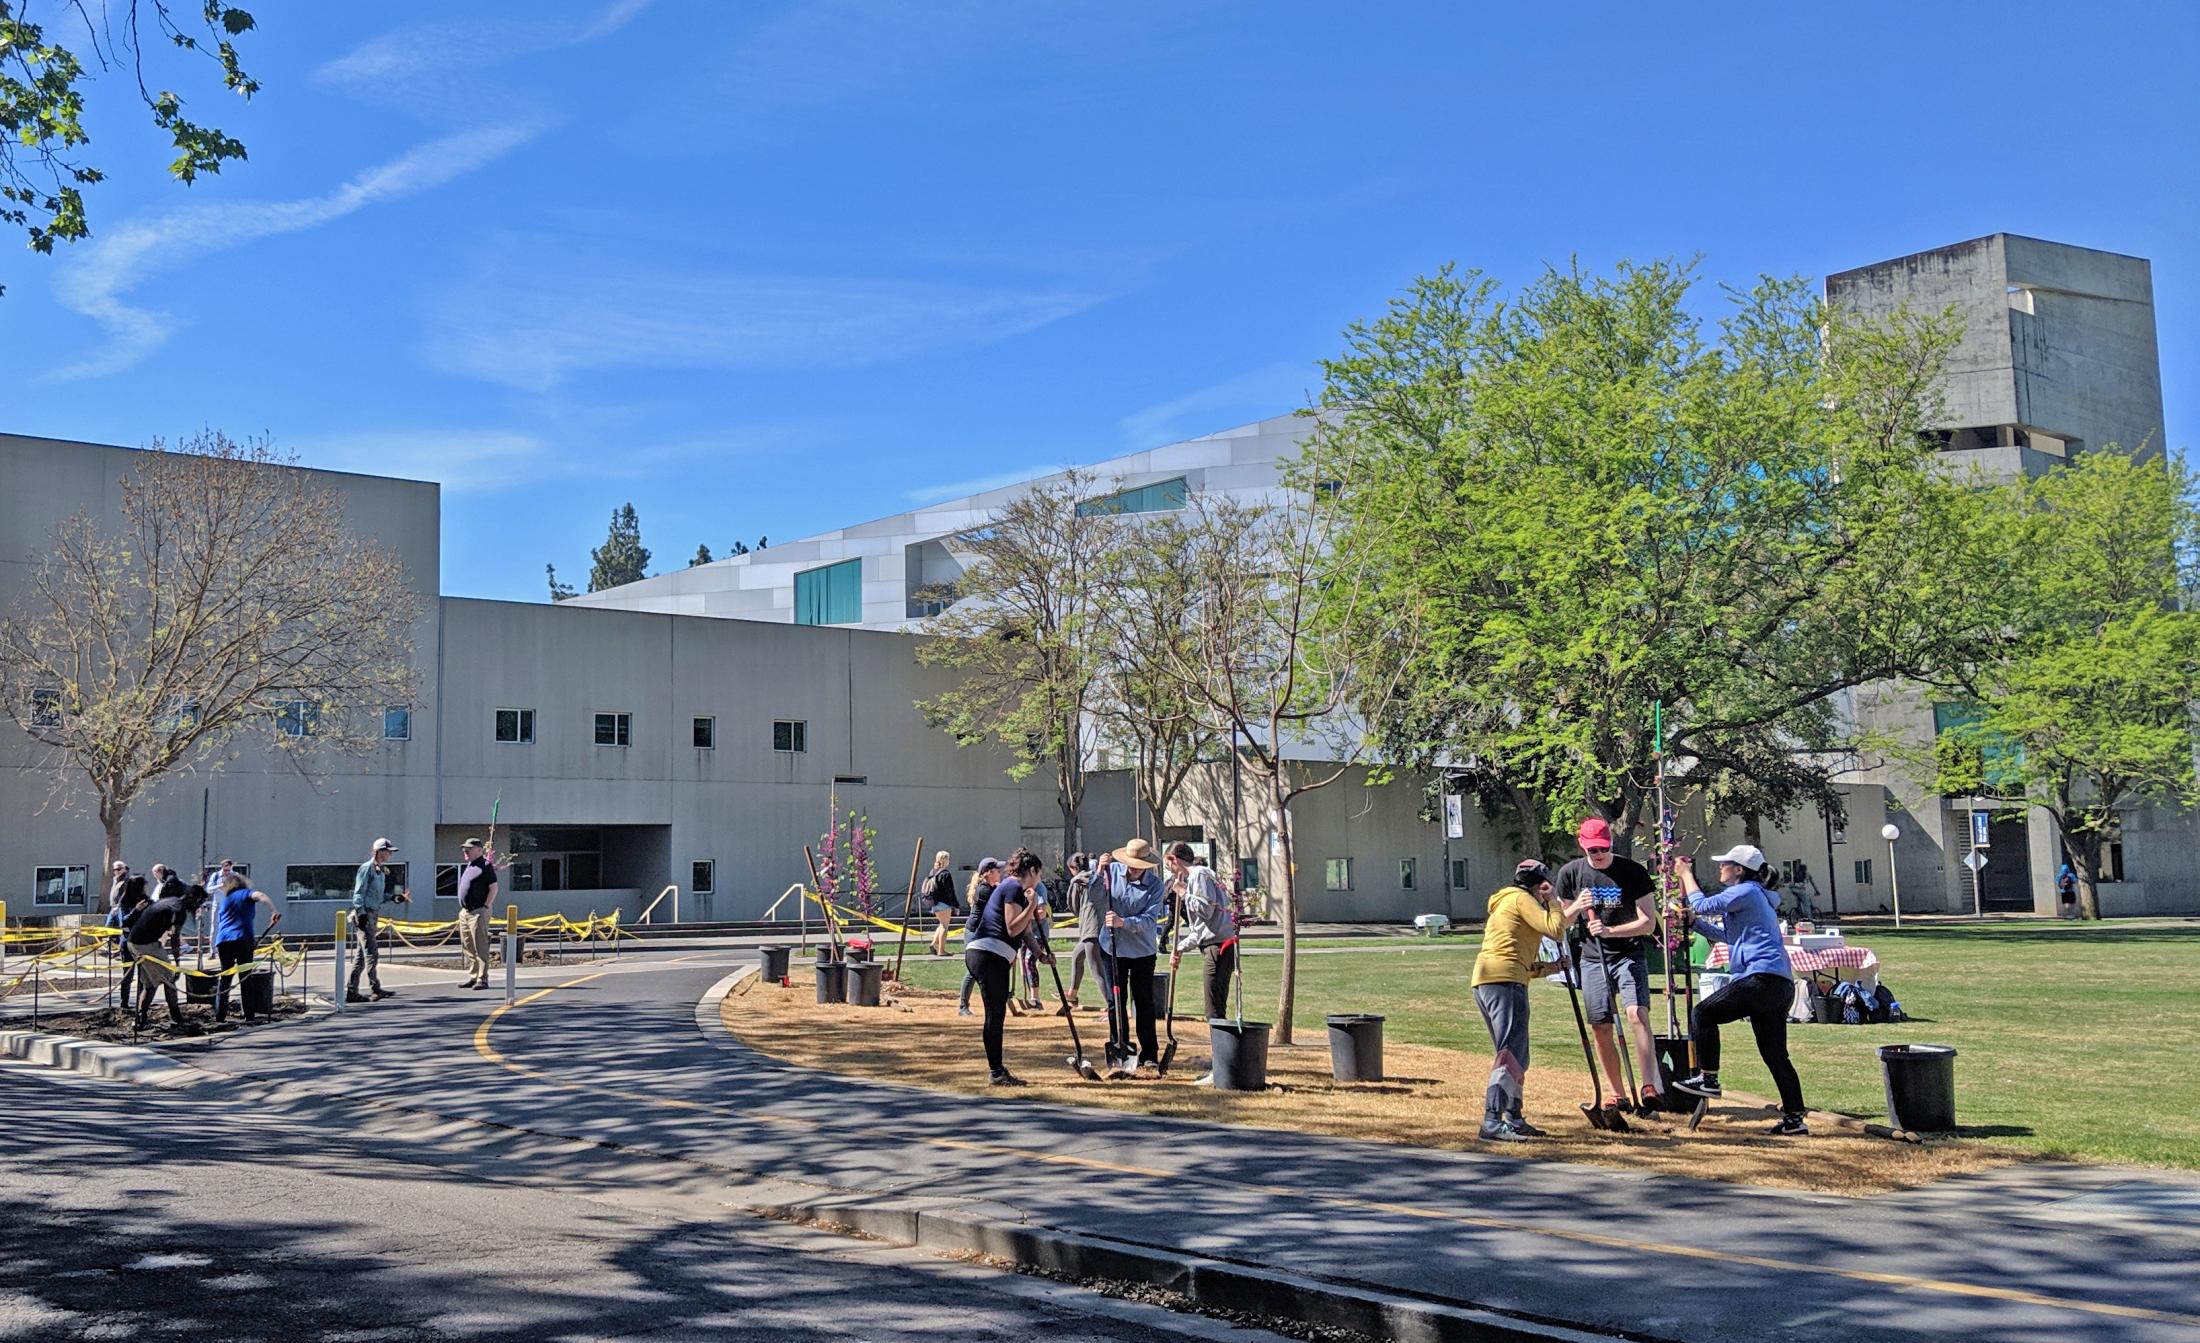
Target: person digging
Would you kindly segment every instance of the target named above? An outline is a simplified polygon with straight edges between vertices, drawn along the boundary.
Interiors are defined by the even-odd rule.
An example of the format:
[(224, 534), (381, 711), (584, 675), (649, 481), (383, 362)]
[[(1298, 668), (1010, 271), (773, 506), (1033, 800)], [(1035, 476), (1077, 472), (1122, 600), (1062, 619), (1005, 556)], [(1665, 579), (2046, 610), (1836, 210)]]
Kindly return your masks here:
[(1764, 883), (1770, 867), (1760, 850), (1745, 843), (1715, 857), (1722, 889), (1714, 895), (1702, 892), (1688, 856), (1674, 860), (1698, 930), (1729, 945), (1728, 984), (1695, 1005), (1692, 1026), (1698, 1071), (1675, 1083), (1676, 1089), (1710, 1100), (1721, 1096), (1719, 1025), (1745, 1019), (1750, 1022), (1760, 1054), (1778, 1089), (1782, 1116), (1769, 1132), (1777, 1136), (1807, 1136), (1803, 1094), (1786, 1045), (1787, 1015), (1793, 1000), (1793, 970), (1779, 932), (1777, 908)]
[[(1655, 881), (1643, 865), (1614, 853), (1609, 822), (1590, 816), (1576, 830), (1581, 856), (1565, 864), (1554, 879), (1555, 900), (1565, 906), (1588, 894), (1586, 935), (1579, 942), (1581, 989), (1603, 1074), (1612, 1089), (1605, 1108), (1656, 1115), (1666, 1109), (1658, 1082), (1661, 1077), (1649, 1013), (1648, 939), (1656, 928)], [(1622, 1089), (1622, 1047), (1633, 1048), (1640, 1093), (1631, 1096)], [(1622, 1009), (1633, 1036), (1626, 1046), (1615, 1035)]]

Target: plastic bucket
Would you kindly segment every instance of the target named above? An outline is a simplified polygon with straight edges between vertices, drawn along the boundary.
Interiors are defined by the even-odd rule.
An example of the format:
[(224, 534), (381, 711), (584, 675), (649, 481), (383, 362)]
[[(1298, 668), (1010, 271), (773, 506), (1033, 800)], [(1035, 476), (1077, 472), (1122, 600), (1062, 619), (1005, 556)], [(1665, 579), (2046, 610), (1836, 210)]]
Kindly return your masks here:
[(214, 1000), (217, 976), (211, 973), (192, 970), (184, 970), (182, 976), (185, 985), (187, 1002), (198, 1004), (211, 1004)]
[(1953, 1131), (1955, 1125), (1954, 1066), (1957, 1050), (1950, 1046), (1931, 1044), (1882, 1045), (1879, 1050), (1889, 1122), (1896, 1129), (1924, 1133)]
[(247, 1020), (272, 1017), (275, 1003), (275, 974), (270, 970), (261, 969), (250, 972), (241, 977), (242, 1013)]
[(855, 1006), (878, 1007), (881, 1002), (881, 981), (885, 967), (882, 963), (865, 962), (846, 965), (846, 1001)]
[(858, 946), (850, 945), (845, 948), (845, 959), (851, 965), (867, 963), (873, 959), (873, 948), (868, 946)]
[(1385, 1018), (1379, 1015), (1355, 1014), (1339, 1014), (1326, 1016), (1334, 1079), (1342, 1082), (1381, 1081), (1383, 1076), (1382, 1028)]
[(815, 1001), (820, 1004), (843, 1003), (847, 1000), (846, 964), (838, 961), (820, 962), (815, 969)]
[(782, 945), (760, 947), (762, 958), (761, 978), (772, 983), (778, 983), (787, 978), (789, 969), (790, 948)]
[(1830, 993), (1820, 993), (1811, 999), (1812, 1020), (1818, 1024), (1834, 1024), (1840, 1022), (1842, 1006), (1840, 1000)]
[(1213, 1087), (1218, 1090), (1265, 1091), (1270, 1023), (1209, 1018)]

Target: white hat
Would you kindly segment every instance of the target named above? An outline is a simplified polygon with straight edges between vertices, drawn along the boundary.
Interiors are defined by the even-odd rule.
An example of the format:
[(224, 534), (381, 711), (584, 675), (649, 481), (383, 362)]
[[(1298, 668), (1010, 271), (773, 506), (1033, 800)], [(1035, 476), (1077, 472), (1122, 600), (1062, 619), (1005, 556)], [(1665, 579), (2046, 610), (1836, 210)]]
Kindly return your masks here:
[(389, 838), (383, 837), (376, 840), (373, 846), (374, 851), (385, 851), (397, 852), (398, 848)]
[(1767, 865), (1765, 855), (1757, 847), (1746, 844), (1740, 844), (1726, 852), (1715, 856), (1712, 861), (1716, 863), (1734, 863), (1751, 870), (1763, 870)]

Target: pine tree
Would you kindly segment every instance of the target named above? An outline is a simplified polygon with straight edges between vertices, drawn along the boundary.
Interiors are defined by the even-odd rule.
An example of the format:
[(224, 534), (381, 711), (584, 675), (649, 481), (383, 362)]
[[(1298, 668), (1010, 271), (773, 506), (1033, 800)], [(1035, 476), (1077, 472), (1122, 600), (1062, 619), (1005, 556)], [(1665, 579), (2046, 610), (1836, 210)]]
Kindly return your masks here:
[(554, 564), (546, 564), (546, 572), (551, 600), (554, 602), (566, 600), (576, 595), (575, 589), (560, 582), (557, 577)]
[(652, 552), (642, 546), (638, 517), (630, 501), (612, 513), (606, 543), (592, 551), (593, 565), (589, 581), (589, 592), (595, 592), (639, 581), (644, 578)]
[(714, 558), (710, 549), (707, 544), (699, 544), (696, 555), (691, 559), (689, 567), (696, 567), (712, 563)]
[(750, 553), (750, 547), (745, 543), (737, 540), (730, 545), (728, 552), (729, 558)]

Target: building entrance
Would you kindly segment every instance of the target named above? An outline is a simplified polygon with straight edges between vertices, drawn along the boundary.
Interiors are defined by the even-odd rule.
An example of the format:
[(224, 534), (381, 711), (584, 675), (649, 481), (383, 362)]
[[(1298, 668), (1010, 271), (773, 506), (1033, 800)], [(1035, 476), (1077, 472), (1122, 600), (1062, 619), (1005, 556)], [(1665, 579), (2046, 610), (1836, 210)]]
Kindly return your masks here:
[[(2028, 913), (2034, 909), (2027, 821), (2021, 816), (2006, 819), (1996, 814), (1987, 825), (1988, 846), (1978, 851), (1987, 863), (1973, 876), (1967, 873), (1967, 893), (1973, 895), (1972, 906), (1983, 912)], [(1967, 825), (1977, 824), (1968, 814), (1957, 817)], [(1963, 852), (1966, 857), (1971, 852), (1967, 846)]]

